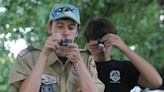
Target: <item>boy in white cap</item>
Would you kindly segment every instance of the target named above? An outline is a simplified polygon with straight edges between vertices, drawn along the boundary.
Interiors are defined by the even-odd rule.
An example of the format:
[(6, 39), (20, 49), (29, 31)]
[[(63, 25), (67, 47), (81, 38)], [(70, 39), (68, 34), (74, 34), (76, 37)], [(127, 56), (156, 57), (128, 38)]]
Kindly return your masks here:
[(48, 28), (48, 32), (50, 35), (45, 42), (45, 44), (41, 47), (29, 47), (18, 54), (17, 61), (13, 67), (11, 71), (11, 75), (9, 83), (14, 92), (103, 92), (104, 90), (104, 84), (98, 79), (95, 64), (92, 60), (89, 60), (89, 56), (87, 52), (84, 50), (79, 51), (77, 44), (73, 43), (75, 38), (78, 34), (78, 29), (80, 22), (80, 17), (78, 8), (70, 4), (55, 4), (50, 14)]

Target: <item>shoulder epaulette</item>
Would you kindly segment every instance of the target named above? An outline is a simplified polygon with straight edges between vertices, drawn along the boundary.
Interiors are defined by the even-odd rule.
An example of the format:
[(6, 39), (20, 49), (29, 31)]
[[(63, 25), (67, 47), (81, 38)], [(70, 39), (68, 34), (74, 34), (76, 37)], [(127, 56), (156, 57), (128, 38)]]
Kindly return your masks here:
[(29, 46), (26, 48), (30, 51), (37, 50), (41, 50), (42, 48), (42, 46)]
[(21, 51), (19, 51), (21, 52), (17, 55), (21, 57), (25, 55), (29, 52), (35, 50), (41, 50), (41, 47), (28, 46), (28, 47), (24, 49)]
[(21, 57), (28, 53), (27, 47), (26, 49), (21, 50), (19, 54), (17, 55)]

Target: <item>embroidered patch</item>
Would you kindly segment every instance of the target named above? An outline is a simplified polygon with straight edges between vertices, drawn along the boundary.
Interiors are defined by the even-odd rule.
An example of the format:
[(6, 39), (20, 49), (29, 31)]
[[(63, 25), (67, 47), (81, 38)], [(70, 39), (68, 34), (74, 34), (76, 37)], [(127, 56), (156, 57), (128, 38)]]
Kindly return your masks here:
[(26, 49), (23, 50), (17, 55), (21, 57), (28, 53), (28, 50)]
[(45, 76), (43, 73), (41, 82), (40, 91), (38, 92), (55, 92), (54, 83), (57, 83), (57, 77), (46, 75)]
[(73, 75), (78, 76), (78, 72), (76, 67), (73, 65), (72, 67), (72, 71)]
[(52, 76), (43, 74), (42, 77), (42, 78), (41, 82), (45, 84), (57, 83), (57, 77), (56, 76)]
[(49, 84), (47, 85), (43, 83), (41, 83), (40, 90), (39, 92), (55, 92), (54, 85), (53, 84)]

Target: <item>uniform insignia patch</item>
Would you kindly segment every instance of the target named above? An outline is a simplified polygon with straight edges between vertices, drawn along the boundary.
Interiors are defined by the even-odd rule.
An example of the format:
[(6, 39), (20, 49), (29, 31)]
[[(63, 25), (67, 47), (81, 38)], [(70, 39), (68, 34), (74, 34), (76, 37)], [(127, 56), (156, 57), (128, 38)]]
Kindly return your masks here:
[(21, 57), (25, 55), (29, 52), (35, 50), (40, 50), (41, 48), (42, 47), (38, 47), (28, 46), (27, 48), (21, 51), (21, 52), (17, 55)]
[(28, 50), (26, 49), (23, 50), (17, 55), (21, 57), (28, 53)]
[(38, 92), (55, 92), (54, 83), (57, 83), (57, 77), (46, 75), (42, 75), (41, 86), (40, 87), (40, 91)]
[(72, 73), (76, 76), (78, 76), (78, 72), (76, 67), (73, 65), (72, 69)]
[(54, 84), (48, 84), (48, 85), (41, 83), (40, 91), (38, 92), (55, 92), (53, 85)]
[(52, 76), (43, 74), (42, 77), (42, 78), (41, 82), (45, 84), (57, 83), (57, 77), (56, 76)]

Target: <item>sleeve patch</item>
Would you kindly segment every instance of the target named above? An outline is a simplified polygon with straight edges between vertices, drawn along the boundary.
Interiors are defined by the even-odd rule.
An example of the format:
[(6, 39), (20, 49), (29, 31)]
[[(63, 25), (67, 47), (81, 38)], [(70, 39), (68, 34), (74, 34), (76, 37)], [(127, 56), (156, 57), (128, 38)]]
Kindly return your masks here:
[(27, 54), (28, 52), (28, 50), (26, 49), (23, 50), (17, 55), (21, 57)]

